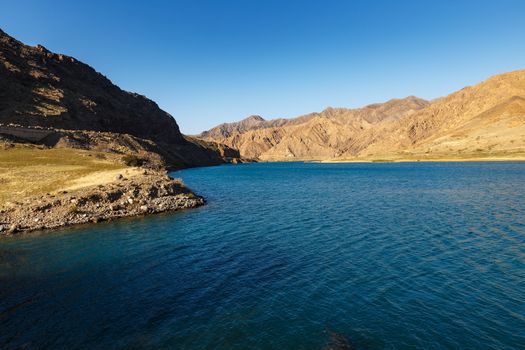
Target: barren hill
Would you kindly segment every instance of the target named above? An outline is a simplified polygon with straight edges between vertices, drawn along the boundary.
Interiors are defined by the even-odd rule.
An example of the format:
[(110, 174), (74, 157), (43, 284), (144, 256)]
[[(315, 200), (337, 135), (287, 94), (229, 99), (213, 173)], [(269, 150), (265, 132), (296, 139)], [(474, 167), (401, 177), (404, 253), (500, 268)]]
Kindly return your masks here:
[(339, 156), (354, 146), (354, 142), (360, 134), (383, 122), (396, 120), (412, 114), (428, 105), (427, 101), (412, 96), (402, 99), (394, 99), (383, 103), (373, 104), (359, 109), (335, 108), (328, 108), (319, 113), (313, 113), (293, 119), (279, 119), (268, 121), (262, 121), (248, 129), (240, 131), (236, 124), (225, 124), (230, 126), (230, 133), (220, 133), (221, 126), (199, 135), (205, 139), (217, 141), (240, 150), (241, 154), (246, 157), (267, 160), (316, 159), (329, 159)]
[(315, 113), (285, 122), (279, 120), (280, 125), (272, 125), (270, 120), (244, 131), (233, 128), (231, 134), (203, 133), (200, 137), (221, 142), (240, 150), (241, 155), (266, 160), (318, 160), (413, 159), (487, 157), (505, 158), (525, 154), (525, 69), (495, 76), (474, 86), (468, 87), (442, 98), (429, 102), (413, 97), (392, 100), (358, 109), (329, 108), (320, 113)]
[(502, 156), (525, 152), (525, 105), (523, 101), (525, 97), (525, 69), (494, 76), (476, 85), (464, 88), (432, 103), (428, 107), (395, 122), (385, 123), (366, 135), (361, 136), (370, 143), (358, 155), (366, 157), (381, 155), (387, 156), (396, 154), (433, 155), (441, 157), (450, 156)]

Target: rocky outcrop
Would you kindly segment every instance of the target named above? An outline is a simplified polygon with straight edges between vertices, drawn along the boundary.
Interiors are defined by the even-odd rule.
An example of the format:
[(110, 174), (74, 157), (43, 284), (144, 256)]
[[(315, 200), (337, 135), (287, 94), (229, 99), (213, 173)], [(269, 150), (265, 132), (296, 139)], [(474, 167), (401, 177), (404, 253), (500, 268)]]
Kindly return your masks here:
[(37, 143), (41, 142), (48, 137), (53, 134), (52, 130), (28, 127), (21, 127), (10, 125), (4, 125), (0, 124), (0, 134), (5, 135), (12, 136), (24, 140), (31, 142)]
[(166, 212), (192, 208), (203, 205), (205, 201), (202, 197), (195, 195), (180, 182), (160, 173), (145, 170), (143, 174), (134, 176), (128, 179), (119, 174), (113, 183), (86, 188), (70, 193), (63, 191), (57, 194), (26, 199), (22, 202), (12, 202), (0, 207), (0, 235), (8, 235), (36, 230), (53, 229), (70, 225), (111, 220), (117, 218)]
[[(91, 67), (71, 57), (51, 52), (41, 45), (34, 47), (23, 44), (0, 30), (0, 123), (24, 126), (71, 130), (105, 132), (130, 135), (142, 139), (153, 141), (160, 150), (167, 164), (175, 168), (225, 163), (239, 157), (238, 152), (212, 143), (196, 143), (182, 135), (176, 122), (171, 115), (160, 109), (156, 103), (141, 95), (124, 91)], [(227, 157), (216, 151), (222, 148)]]

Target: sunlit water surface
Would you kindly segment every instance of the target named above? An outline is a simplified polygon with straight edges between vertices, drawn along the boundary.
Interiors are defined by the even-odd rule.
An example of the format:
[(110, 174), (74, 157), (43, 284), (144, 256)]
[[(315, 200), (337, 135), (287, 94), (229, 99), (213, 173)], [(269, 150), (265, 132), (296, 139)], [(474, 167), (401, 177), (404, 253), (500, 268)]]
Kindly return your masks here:
[(271, 163), (202, 168), (173, 173), (210, 201), (206, 207), (174, 214), (123, 220), (55, 232), (0, 240), (0, 349), (322, 349), (333, 332), (343, 335), (359, 349), (516, 349), (525, 347), (525, 163), (289, 164)]

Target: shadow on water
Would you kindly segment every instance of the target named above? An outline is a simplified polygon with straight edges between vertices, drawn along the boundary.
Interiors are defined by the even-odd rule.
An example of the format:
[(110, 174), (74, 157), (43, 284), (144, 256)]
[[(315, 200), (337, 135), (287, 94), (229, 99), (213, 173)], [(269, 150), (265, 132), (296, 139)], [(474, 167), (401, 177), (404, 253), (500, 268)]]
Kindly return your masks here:
[(27, 262), (27, 258), (25, 256), (24, 251), (20, 249), (12, 250), (0, 249), (0, 279), (2, 278), (3, 274), (7, 274), (7, 271), (11, 271), (16, 269), (21, 266)]
[(357, 350), (358, 348), (346, 337), (342, 334), (334, 332), (329, 331), (329, 339), (327, 343), (322, 349), (325, 350)]

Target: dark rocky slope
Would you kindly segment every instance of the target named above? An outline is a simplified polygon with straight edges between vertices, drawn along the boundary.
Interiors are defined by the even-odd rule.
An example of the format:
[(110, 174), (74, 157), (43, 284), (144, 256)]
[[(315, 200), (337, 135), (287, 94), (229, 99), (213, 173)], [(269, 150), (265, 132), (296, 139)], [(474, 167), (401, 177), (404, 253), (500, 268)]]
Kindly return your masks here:
[(156, 103), (141, 95), (124, 91), (91, 67), (69, 56), (53, 53), (40, 45), (34, 47), (23, 44), (0, 30), (0, 123), (5, 124), (13, 123), (22, 126), (35, 126), (66, 130), (84, 130), (128, 134), (141, 139), (151, 140), (156, 144), (169, 166), (175, 168), (225, 163), (239, 157), (238, 152), (221, 145), (210, 142), (197, 142), (182, 135), (176, 122), (171, 115), (160, 109)]

